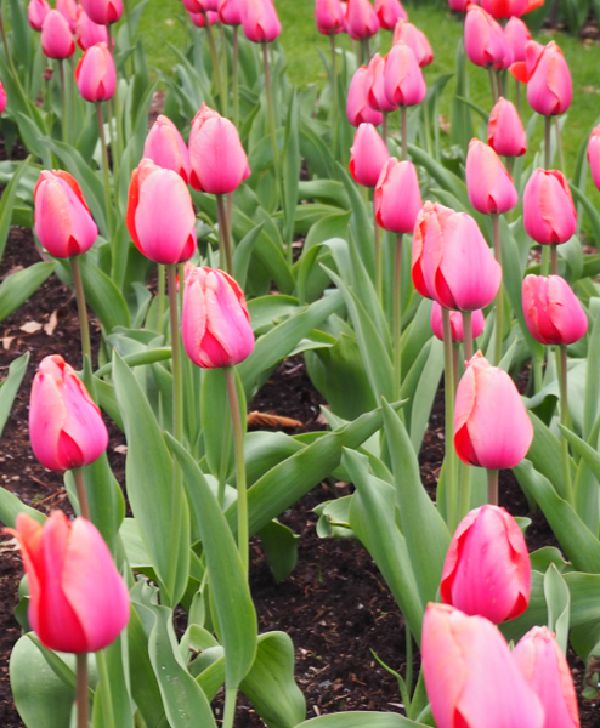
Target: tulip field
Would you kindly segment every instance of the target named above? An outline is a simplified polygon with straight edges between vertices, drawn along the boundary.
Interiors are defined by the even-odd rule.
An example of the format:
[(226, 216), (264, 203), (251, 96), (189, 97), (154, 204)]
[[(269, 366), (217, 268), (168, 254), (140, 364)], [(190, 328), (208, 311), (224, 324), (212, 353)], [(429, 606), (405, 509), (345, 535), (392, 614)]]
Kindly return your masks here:
[(597, 33), (600, 4), (581, 0), (442, 0), (430, 6), (397, 0), (311, 0), (297, 9), (287, 0), (151, 0), (5, 0), (0, 9), (0, 410), (0, 725), (11, 728), (598, 728), (600, 719), (600, 108), (595, 87), (600, 47), (575, 35)]

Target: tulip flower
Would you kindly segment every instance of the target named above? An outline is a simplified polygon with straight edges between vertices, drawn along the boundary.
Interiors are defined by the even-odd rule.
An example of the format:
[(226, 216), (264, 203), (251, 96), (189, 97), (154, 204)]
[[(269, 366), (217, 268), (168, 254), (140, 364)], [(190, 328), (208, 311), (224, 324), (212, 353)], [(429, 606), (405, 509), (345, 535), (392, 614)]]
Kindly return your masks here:
[(521, 83), (528, 83), (537, 65), (539, 59), (544, 50), (545, 46), (533, 40), (528, 40), (525, 47), (525, 60), (513, 62), (510, 68), (510, 73)]
[(487, 68), (502, 69), (511, 65), (511, 54), (501, 26), (480, 6), (471, 4), (467, 10), (464, 28), (464, 44), (467, 57), (476, 65)]
[(272, 0), (246, 0), (242, 5), (242, 24), (244, 33), (248, 39), (254, 42), (270, 42), (276, 39), (281, 33), (281, 25), (274, 6)]
[(579, 721), (577, 699), (572, 676), (566, 660), (552, 632), (546, 626), (535, 626), (520, 639), (512, 653), (514, 661), (528, 684), (537, 695), (545, 712), (545, 721), (542, 728), (579, 728)]
[(486, 505), (469, 512), (461, 522), (453, 535), (447, 554), (442, 573), (440, 591), (442, 601), (453, 606), (466, 614), (482, 616), (497, 624), (516, 617), (523, 613), (528, 606), (531, 590), (531, 564), (525, 540), (518, 525), (512, 516), (502, 508), (492, 505)]
[(212, 11), (195, 13), (188, 11), (188, 15), (190, 19), (195, 26), (199, 28), (204, 28), (208, 26), (211, 26), (219, 22), (219, 16), (217, 12)]
[(495, 19), (502, 19), (506, 18), (519, 17), (527, 11), (528, 0), (479, 0), (479, 4)]
[(92, 246), (97, 236), (97, 228), (77, 181), (69, 174), (61, 170), (44, 170), (40, 174), (34, 190), (34, 231), (42, 246), (53, 256), (63, 258), (82, 254)]
[(587, 151), (587, 157), (590, 169), (595, 186), (600, 190), (600, 124), (593, 129), (588, 142)]
[[(443, 341), (442, 308), (436, 301), (432, 301), (430, 317), (430, 324), (432, 331), (438, 340)], [(463, 342), (464, 338), (463, 323), (463, 316), (461, 312), (455, 311), (450, 311), (449, 315), (452, 340), (456, 343)], [(485, 319), (481, 308), (472, 312), (471, 323), (471, 340), (475, 339), (480, 336), (483, 332), (485, 324)]]
[(397, 42), (392, 47), (387, 56), (384, 73), (385, 92), (389, 102), (402, 107), (412, 106), (418, 104), (426, 97), (426, 87), (424, 78), (416, 57), (410, 46), (403, 42)]
[(143, 152), (143, 157), (150, 159), (157, 165), (163, 168), (172, 170), (181, 176), (184, 182), (188, 182), (190, 171), (190, 165), (188, 149), (179, 131), (169, 118), (161, 114), (156, 119), (147, 136)]
[(514, 661), (503, 637), (495, 625), (480, 616), (468, 616), (450, 606), (430, 603), (426, 609), (423, 622), (421, 650), (425, 684), (437, 728), (544, 728), (544, 714), (538, 698), (526, 682)]
[(397, 108), (396, 104), (390, 102), (385, 92), (384, 74), (386, 59), (376, 52), (369, 62), (367, 67), (368, 79), (368, 101), (371, 107), (383, 113), (389, 113)]
[(383, 114), (371, 107), (368, 100), (369, 84), (369, 76), (367, 66), (359, 66), (353, 75), (351, 79), (346, 102), (346, 113), (350, 124), (357, 127), (364, 123), (371, 124), (375, 126), (382, 124), (383, 120)]
[(60, 355), (46, 356), (40, 364), (33, 381), (29, 406), (29, 434), (32, 448), (36, 457), (44, 467), (57, 471), (79, 468), (95, 461), (106, 449), (108, 442), (108, 434), (99, 409), (70, 365)]
[(115, 91), (116, 79), (116, 70), (113, 57), (106, 43), (98, 43), (89, 48), (80, 59), (75, 71), (75, 77), (80, 95), (87, 101), (95, 103), (111, 99)]
[(569, 69), (565, 59), (559, 47), (554, 41), (550, 41), (539, 57), (527, 85), (527, 100), (531, 107), (540, 114), (545, 116), (563, 114), (569, 107), (572, 100), (572, 81)]
[(471, 2), (471, 0), (448, 0), (449, 9), (455, 12), (466, 12), (468, 6)]
[(119, 20), (123, 12), (123, 0), (81, 0), (83, 8), (92, 21), (98, 24), (107, 25), (113, 24)]
[(81, 8), (76, 0), (56, 0), (56, 9), (64, 16), (68, 23), (70, 31), (75, 35), (77, 28), (77, 22)]
[(407, 44), (413, 51), (420, 67), (424, 67), (432, 63), (434, 56), (431, 46), (425, 34), (413, 24), (405, 20), (400, 19), (397, 23), (395, 27), (393, 39), (393, 44), (403, 42)]
[(526, 134), (516, 107), (507, 99), (500, 97), (494, 106), (489, 117), (487, 130), (489, 146), (498, 154), (507, 157), (515, 157), (525, 154), (527, 141)]
[(57, 10), (50, 10), (46, 15), (43, 22), (41, 34), (41, 40), (43, 52), (48, 58), (63, 59), (71, 56), (74, 52), (75, 46), (72, 34), (70, 30), (68, 22), (62, 14)]
[(242, 22), (242, 0), (219, 0), (218, 5), (218, 14), (221, 23), (231, 25), (240, 25)]
[(477, 353), (469, 362), (457, 389), (454, 422), (454, 442), (457, 453), (464, 462), (494, 470), (515, 467), (525, 456), (533, 439), (533, 428), (529, 416), (513, 381), (505, 371), (490, 365), (481, 353)]
[(446, 308), (465, 311), (471, 311), (488, 306), (494, 299), (501, 283), (501, 269), (491, 252), (474, 219), (465, 213), (457, 212), (437, 203), (426, 202), (418, 215), (413, 236), (412, 265), (412, 276), (415, 287), (419, 293), (436, 301)]
[(528, 235), (540, 244), (556, 244), (563, 243), (569, 240), (575, 232), (577, 227), (577, 212), (573, 202), (568, 182), (562, 173), (557, 170), (536, 169), (525, 186), (523, 197), (523, 224)]
[(148, 159), (143, 159), (132, 174), (129, 191), (129, 198), (126, 219), (128, 229), (135, 245), (144, 256), (155, 262), (170, 265), (188, 260), (194, 253), (196, 249), (195, 217), (190, 195), (186, 185), (178, 174), (171, 170), (161, 168)]
[(501, 214), (513, 209), (517, 202), (517, 192), (511, 177), (496, 153), (490, 146), (477, 139), (471, 139), (466, 160), (466, 180), (469, 199), (472, 206), (482, 214)]
[(376, 221), (383, 228), (389, 231), (399, 233), (409, 233), (413, 231), (418, 213), (422, 206), (418, 177), (413, 164), (409, 161), (399, 161), (394, 158), (388, 158), (383, 166), (374, 191), (374, 202)]
[(400, 20), (407, 20), (408, 16), (400, 1), (401, 0), (375, 0), (374, 8), (377, 15), (380, 27), (389, 30), (394, 30), (396, 23)]
[(214, 13), (218, 13), (218, 4), (217, 0), (183, 0), (183, 4), (186, 9), (191, 14)]
[(327, 35), (331, 35), (343, 32), (345, 29), (345, 23), (344, 10), (341, 4), (340, 0), (316, 0), (315, 5), (315, 15), (317, 30), (321, 33)]
[(526, 24), (520, 18), (512, 16), (504, 28), (504, 35), (507, 43), (510, 50), (513, 63), (525, 61), (526, 55), (526, 48), (527, 44), (531, 39), (531, 35)]
[(375, 187), (383, 167), (389, 156), (384, 142), (373, 125), (369, 124), (361, 124), (356, 131), (351, 151), (349, 169), (354, 180), (365, 187)]
[(348, 0), (347, 4), (345, 26), (346, 24), (346, 31), (352, 39), (357, 40), (365, 39), (377, 33), (379, 29), (379, 20), (375, 11), (368, 0)]
[(28, 7), (28, 21), (32, 29), (39, 32), (42, 28), (44, 20), (51, 8), (46, 0), (29, 0)]
[(522, 304), (525, 321), (533, 338), (545, 345), (567, 345), (576, 342), (586, 334), (588, 329), (588, 319), (578, 298), (565, 280), (556, 274), (547, 277), (529, 274), (522, 282)]
[(6, 92), (2, 83), (0, 81), (0, 114), (5, 112), (7, 105), (7, 97)]
[(103, 43), (108, 44), (108, 35), (106, 26), (99, 24), (93, 22), (81, 7), (80, 12), (78, 17), (76, 33), (77, 33), (77, 41), (80, 48), (84, 51), (88, 49), (92, 46), (98, 43)]
[(48, 648), (59, 652), (78, 653), (95, 652), (111, 644), (128, 624), (130, 606), (127, 588), (114, 563), (109, 550), (95, 526), (84, 518), (77, 518), (71, 523), (63, 512), (53, 510), (43, 526), (25, 513), (18, 513), (14, 533), (22, 552), (24, 567), (29, 583), (28, 619), (31, 626), (42, 643)]

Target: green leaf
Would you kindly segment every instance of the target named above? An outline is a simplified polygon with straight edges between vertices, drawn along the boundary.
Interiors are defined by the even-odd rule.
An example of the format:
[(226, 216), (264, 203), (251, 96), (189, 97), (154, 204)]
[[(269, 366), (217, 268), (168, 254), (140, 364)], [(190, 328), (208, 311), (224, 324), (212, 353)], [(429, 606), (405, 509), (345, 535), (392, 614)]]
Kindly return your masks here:
[(122, 294), (113, 282), (93, 261), (89, 256), (81, 256), (81, 270), (87, 301), (101, 322), (106, 332), (110, 334), (114, 328), (118, 326), (129, 327), (131, 322), (128, 307)]
[(299, 537), (293, 530), (277, 521), (273, 520), (258, 533), (270, 568), (274, 578), (277, 583), (284, 581), (292, 572), (297, 564), (298, 556), (298, 543)]
[(283, 207), (284, 218), (283, 233), (284, 243), (289, 246), (293, 242), (296, 205), (299, 182), (301, 161), (299, 139), (299, 112), (296, 94), (293, 90), (288, 103), (288, 111), (284, 134), (284, 151), (282, 161)]
[(536, 470), (544, 476), (564, 495), (563, 491), (564, 485), (562, 481), (562, 465), (560, 444), (559, 440), (542, 421), (530, 410), (529, 415), (533, 425), (534, 433), (533, 441), (527, 454), (527, 459), (532, 463)]
[(299, 724), (295, 728), (426, 728), (425, 724), (412, 721), (404, 717), (398, 713), (394, 713), (362, 711), (350, 711), (346, 712), (335, 713), (312, 719)]
[(5, 188), (0, 199), (0, 261), (4, 254), (6, 242), (12, 218), (17, 189), (22, 178), (29, 168), (30, 157), (21, 163)]
[(12, 408), (13, 403), (27, 368), (29, 357), (29, 352), (13, 360), (10, 365), (7, 376), (0, 385), (0, 437)]
[(565, 580), (554, 564), (550, 564), (544, 576), (544, 594), (548, 608), (548, 626), (551, 631), (555, 633), (557, 641), (561, 648), (564, 654), (566, 654), (570, 617), (570, 593)]
[[(137, 611), (139, 607), (134, 604), (131, 610), (127, 633), (129, 644), (131, 691), (136, 704), (148, 728), (169, 728), (166, 720), (163, 702), (157, 679), (154, 672), (148, 651), (148, 639)], [(150, 610), (146, 610), (145, 614), (150, 614)]]
[(55, 262), (39, 262), (29, 267), (7, 276), (0, 285), (0, 321), (6, 318), (31, 296), (44, 282), (48, 278), (55, 268)]
[(25, 504), (13, 493), (4, 488), (0, 488), (0, 521), (10, 528), (14, 528), (18, 513), (24, 512), (39, 523), (43, 524), (46, 518), (44, 514)]

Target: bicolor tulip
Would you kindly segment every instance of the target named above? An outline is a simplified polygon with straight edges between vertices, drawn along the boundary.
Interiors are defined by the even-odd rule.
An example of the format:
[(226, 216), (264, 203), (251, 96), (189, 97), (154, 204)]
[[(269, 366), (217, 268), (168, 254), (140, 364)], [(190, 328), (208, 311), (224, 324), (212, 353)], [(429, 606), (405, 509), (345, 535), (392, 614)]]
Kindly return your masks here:
[(595, 186), (600, 190), (600, 124), (593, 129), (588, 142), (587, 151), (587, 157), (591, 173)]
[(399, 233), (412, 233), (418, 213), (422, 206), (418, 177), (414, 166), (411, 161), (400, 161), (395, 158), (388, 158), (382, 169), (374, 191), (373, 203), (377, 222), (381, 227), (389, 231)]
[(191, 268), (186, 271), (185, 286), (182, 313), (182, 338), (185, 349), (190, 359), (197, 365), (203, 368), (222, 368), (238, 364), (249, 356), (254, 348), (254, 335), (250, 322), (249, 315), (243, 292), (235, 280), (228, 274), (223, 271), (206, 267)]
[(480, 616), (468, 616), (448, 605), (430, 603), (425, 610), (422, 632), (421, 650), (425, 684), (437, 728), (540, 728), (544, 726), (544, 714), (539, 700), (520, 672), (500, 631), (491, 622)]
[(513, 658), (528, 684), (537, 695), (545, 712), (544, 728), (580, 728), (577, 699), (572, 676), (567, 662), (552, 632), (545, 626), (535, 626), (520, 639), (513, 651)]
[(77, 30), (77, 22), (81, 8), (77, 1), (78, 0), (56, 0), (56, 9), (64, 16), (68, 23), (70, 31), (75, 34)]
[(511, 62), (510, 51), (502, 28), (494, 18), (478, 5), (471, 4), (468, 8), (466, 15), (464, 29), (464, 44), (466, 55), (474, 64), (482, 67), (500, 69), (509, 67)]
[(385, 91), (385, 70), (386, 58), (382, 57), (379, 53), (375, 53), (372, 57), (367, 67), (368, 79), (368, 102), (371, 107), (383, 113), (389, 113), (397, 108), (396, 104), (389, 101)]
[(570, 106), (572, 99), (572, 79), (567, 63), (559, 47), (554, 41), (550, 41), (538, 58), (533, 71), (527, 83), (527, 100), (531, 107), (541, 115), (556, 115), (564, 113)]
[(276, 39), (281, 33), (281, 24), (274, 6), (272, 0), (246, 0), (242, 5), (242, 25), (244, 33), (248, 39), (254, 42), (270, 42)]
[(29, 435), (33, 452), (42, 465), (50, 470), (63, 471), (84, 466), (93, 462), (105, 452), (108, 442), (108, 434), (99, 409), (70, 365), (59, 354), (43, 358), (34, 378), (29, 403)]
[(32, 29), (39, 32), (42, 28), (44, 20), (51, 8), (46, 0), (29, 0), (28, 7), (28, 22)]
[(346, 114), (350, 124), (356, 127), (364, 123), (372, 124), (376, 126), (380, 125), (383, 121), (383, 114), (372, 107), (369, 103), (368, 97), (369, 91), (369, 75), (367, 66), (360, 66), (356, 70), (351, 79), (346, 102)]
[(188, 149), (178, 129), (169, 118), (162, 114), (157, 117), (148, 134), (144, 146), (143, 157), (150, 159), (160, 167), (173, 170), (180, 175), (184, 182), (188, 182), (190, 174), (190, 165)]
[(67, 19), (57, 10), (50, 10), (46, 15), (43, 22), (41, 34), (41, 41), (43, 52), (48, 58), (63, 59), (72, 56), (75, 49), (75, 45), (71, 31)]
[(412, 278), (416, 290), (423, 295), (436, 301), (446, 308), (467, 311), (486, 307), (494, 300), (501, 282), (501, 270), (474, 219), (466, 213), (454, 211), (440, 204), (427, 201), (419, 213), (415, 226), (412, 253)]
[(497, 154), (507, 157), (515, 157), (525, 154), (527, 142), (526, 133), (517, 110), (512, 102), (504, 98), (500, 97), (492, 109), (488, 121), (487, 132), (489, 145)]
[(389, 30), (394, 30), (396, 23), (400, 20), (407, 20), (408, 16), (400, 0), (375, 0), (374, 7), (376, 13), (379, 21), (380, 27)]
[[(432, 331), (438, 340), (444, 341), (443, 331), (442, 308), (436, 301), (432, 301), (430, 317), (430, 324)], [(452, 340), (457, 343), (463, 342), (464, 338), (463, 321), (463, 316), (462, 312), (456, 311), (450, 311), (449, 314)], [(473, 341), (482, 334), (485, 326), (485, 321), (484, 314), (480, 308), (472, 312), (471, 323), (471, 337)]]
[(588, 319), (578, 298), (565, 279), (557, 275), (551, 275), (547, 277), (530, 274), (525, 277), (522, 283), (522, 309), (527, 327), (534, 339), (546, 345), (566, 345), (576, 342), (586, 334), (588, 329)]
[(527, 10), (529, 0), (479, 0), (479, 4), (495, 19), (502, 19), (506, 18), (519, 17), (524, 14)]
[(504, 35), (511, 53), (512, 63), (525, 61), (526, 57), (526, 48), (527, 44), (531, 39), (531, 35), (526, 24), (520, 18), (512, 16), (504, 28)]
[(87, 101), (95, 103), (108, 100), (114, 95), (116, 82), (116, 69), (113, 57), (106, 43), (102, 42), (89, 47), (80, 59), (75, 71), (75, 77), (80, 95)]
[(231, 25), (240, 25), (242, 22), (242, 0), (219, 0), (218, 5), (218, 14), (221, 23)]
[(346, 31), (353, 39), (358, 40), (369, 37), (377, 33), (379, 29), (379, 20), (375, 11), (368, 0), (348, 0), (347, 3), (345, 23)]
[(420, 67), (424, 67), (432, 63), (434, 56), (430, 43), (426, 35), (412, 23), (402, 19), (397, 22), (394, 30), (393, 43), (405, 42), (413, 51)]
[(419, 104), (425, 98), (426, 92), (425, 79), (412, 48), (403, 42), (397, 42), (392, 47), (387, 55), (384, 72), (385, 92), (389, 102), (399, 106), (411, 106)]
[(2, 83), (0, 81), (0, 114), (5, 112), (7, 105), (7, 97), (5, 89)]
[(98, 233), (97, 228), (77, 181), (67, 172), (60, 170), (44, 170), (40, 174), (34, 190), (34, 231), (42, 246), (53, 256), (62, 258), (83, 254), (94, 244)]
[(77, 23), (77, 41), (80, 48), (84, 51), (88, 49), (92, 46), (98, 43), (103, 43), (108, 44), (108, 35), (106, 26), (99, 24), (93, 22), (81, 7)]
[(115, 23), (119, 20), (123, 12), (123, 0), (81, 0), (83, 8), (92, 21), (99, 24), (108, 25)]
[(385, 163), (389, 157), (385, 143), (375, 128), (372, 124), (361, 124), (356, 131), (351, 151), (349, 167), (351, 175), (356, 182), (367, 187), (375, 187)]
[(31, 626), (44, 646), (55, 651), (71, 653), (95, 652), (111, 644), (129, 623), (130, 607), (128, 590), (114, 563), (109, 550), (96, 527), (86, 519), (77, 518), (71, 523), (62, 511), (53, 511), (43, 525), (24, 513), (18, 513), (16, 521), (16, 529), (12, 531), (20, 546), (29, 587), (28, 619)]
[(315, 16), (317, 29), (321, 34), (331, 35), (343, 32), (345, 29), (345, 16), (344, 9), (341, 4), (340, 0), (316, 0), (315, 5)]
[(133, 172), (131, 178), (126, 219), (127, 226), (133, 241), (140, 253), (154, 262), (165, 264), (174, 264), (188, 260), (196, 250), (195, 216), (189, 191), (184, 181), (176, 172), (160, 167), (149, 159), (143, 159)]
[(469, 362), (457, 388), (454, 421), (454, 445), (459, 457), (465, 462), (490, 469), (512, 468), (521, 462), (530, 447), (533, 436), (532, 424), (521, 398), (513, 381), (505, 371), (492, 365), (478, 352)]
[(564, 175), (559, 170), (546, 170), (539, 168), (532, 174), (525, 187), (523, 194), (523, 224), (528, 235), (540, 244), (557, 244), (567, 242), (577, 230), (577, 213), (568, 183)]
[(501, 160), (492, 147), (477, 139), (472, 139), (469, 145), (466, 161), (466, 180), (468, 195), (472, 206), (482, 214), (502, 214), (514, 208), (517, 202), (517, 192), (511, 177)]
[(516, 617), (523, 613), (528, 605), (531, 592), (531, 564), (525, 540), (517, 523), (507, 511), (495, 505), (486, 505), (469, 512), (457, 527), (448, 549), (441, 577), (440, 592), (442, 601), (453, 606), (466, 614), (482, 616), (497, 624)]

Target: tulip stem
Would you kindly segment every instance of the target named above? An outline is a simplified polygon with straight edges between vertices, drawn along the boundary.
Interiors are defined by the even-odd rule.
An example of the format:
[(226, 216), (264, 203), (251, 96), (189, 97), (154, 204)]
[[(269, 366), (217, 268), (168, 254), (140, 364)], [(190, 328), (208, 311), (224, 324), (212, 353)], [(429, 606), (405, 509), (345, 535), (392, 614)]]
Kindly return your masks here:
[(220, 67), (215, 40), (211, 24), (209, 21), (207, 12), (203, 12), (204, 22), (207, 35), (210, 56), (214, 75), (216, 90), (219, 100), (219, 111), (225, 113), (225, 106), (223, 90), (221, 79)]
[[(464, 357), (467, 362), (472, 358), (473, 354), (472, 320), (472, 311), (462, 311), (463, 327)], [(455, 376), (458, 376), (457, 371)]]
[(488, 493), (488, 503), (492, 505), (498, 505), (499, 501), (499, 471), (496, 469), (487, 469), (487, 473), (488, 487), (487, 491)]
[(64, 59), (59, 59), (59, 67), (61, 91), (62, 115), (62, 138), (63, 142), (68, 143), (69, 134), (68, 125), (68, 103), (66, 83), (66, 78), (64, 66), (65, 62)]
[(368, 37), (360, 38), (360, 61), (359, 65), (367, 64), (370, 58), (370, 54), (369, 41)]
[(76, 489), (79, 506), (79, 512), (82, 517), (90, 521), (91, 521), (91, 515), (85, 482), (84, 474), (82, 468), (74, 468), (72, 471)]
[(557, 251), (558, 247), (556, 244), (552, 244), (549, 246), (550, 262), (550, 266), (549, 270), (551, 275), (557, 275), (558, 271), (558, 264)]
[(408, 160), (408, 118), (407, 114), (408, 110), (406, 106), (400, 106), (401, 122), (401, 133), (402, 155), (402, 160)]
[(183, 401), (181, 365), (180, 335), (178, 318), (177, 273), (177, 264), (171, 264), (167, 266), (170, 321), (170, 327), (172, 355), (171, 359), (173, 384), (172, 391), (172, 422), (173, 436), (181, 443), (183, 430)]
[(279, 176), (279, 155), (276, 130), (275, 112), (273, 98), (272, 82), (269, 55), (268, 43), (263, 41), (262, 46), (264, 71), (265, 79), (265, 89), (269, 127), (271, 142), (274, 169), (278, 179)]
[(239, 117), (239, 25), (233, 26), (232, 41), (232, 83), (233, 105), (233, 124), (237, 127)]
[(158, 330), (161, 334), (163, 331), (163, 324), (165, 300), (166, 282), (164, 265), (158, 264), (158, 315)]
[(494, 104), (498, 101), (498, 97), (497, 78), (493, 69), (490, 65), (488, 71), (490, 86), (491, 90), (492, 100)]
[[(104, 123), (101, 102), (96, 102), (96, 114), (99, 138), (101, 144), (104, 199), (106, 214), (107, 236), (110, 237), (112, 232), (112, 205), (109, 172), (108, 150), (104, 130)], [(116, 259), (116, 251), (113, 250), (114, 261)]]
[(235, 688), (226, 687), (225, 694), (225, 703), (222, 724), (222, 728), (233, 728), (238, 690)]
[(402, 233), (397, 233), (396, 240), (394, 266), (393, 303), (393, 320), (394, 342), (394, 363), (396, 390), (396, 398), (400, 399), (401, 395), (402, 379), (402, 353), (401, 346), (402, 324), (402, 245), (403, 236)]
[(79, 653), (76, 655), (77, 675), (77, 685), (76, 689), (77, 703), (77, 724), (78, 728), (88, 728), (88, 684), (87, 661), (87, 653)]
[(518, 113), (521, 114), (521, 82), (515, 78), (515, 105)]
[(459, 506), (458, 499), (456, 471), (456, 456), (453, 441), (454, 413), (454, 390), (453, 349), (449, 310), (442, 306), (442, 313), (444, 348), (445, 386), (445, 470), (446, 492), (446, 515), (449, 528), (452, 532), (458, 524), (457, 510)]
[[(494, 363), (498, 364), (502, 357), (502, 351), (504, 335), (504, 293), (503, 280), (501, 279), (496, 298), (496, 332), (494, 354)], [(500, 219), (498, 214), (492, 214), (493, 234), (493, 241), (494, 255), (502, 270), (502, 249), (500, 229)]]
[(453, 364), (454, 382), (453, 380), (454, 388), (455, 397), (457, 389), (460, 376), (459, 353), (460, 354), (459, 348), (459, 344), (453, 341)]
[[(559, 374), (560, 412), (560, 422), (562, 426), (569, 429), (571, 425), (568, 403), (567, 368), (567, 350), (566, 345), (560, 345), (557, 349), (557, 359)], [(563, 472), (565, 480), (564, 487), (568, 502), (573, 503), (573, 492), (569, 459), (569, 446), (565, 437), (561, 432), (561, 451), (563, 466)]]
[[(114, 178), (118, 180), (119, 176), (119, 164), (121, 157), (121, 136), (119, 120), (119, 80), (117, 74), (113, 95), (109, 102), (109, 124), (113, 166)], [(108, 46), (114, 56), (116, 45), (112, 33), (112, 24), (106, 26), (107, 30)]]
[(373, 204), (373, 216), (374, 238), (375, 268), (375, 285), (379, 301), (383, 305), (383, 261), (380, 229), (377, 222), (374, 203)]
[(247, 580), (249, 571), (249, 540), (248, 507), (244, 453), (243, 430), (239, 402), (233, 367), (226, 367), (225, 372), (228, 397), (231, 413), (234, 447), (234, 454), (236, 466), (237, 508), (237, 530), (238, 546), (244, 574)]
[(546, 170), (550, 169), (551, 159), (551, 116), (544, 116), (544, 167)]
[(231, 239), (227, 211), (223, 194), (217, 194), (216, 197), (219, 228), (221, 244), (220, 267), (228, 273), (233, 275), (233, 260)]
[(72, 256), (70, 259), (72, 276), (76, 297), (78, 309), (78, 315), (80, 330), (80, 339), (82, 354), (83, 366), (86, 360), (91, 363), (91, 346), (84, 287), (82, 281), (79, 260), (78, 256)]
[(565, 164), (564, 153), (561, 141), (561, 134), (559, 118), (555, 116), (555, 129), (556, 147), (558, 154), (560, 171), (565, 171)]
[[(334, 159), (337, 158), (338, 134), (338, 124), (337, 120), (339, 103), (338, 98), (337, 69), (337, 56), (335, 35), (331, 34), (329, 37), (331, 56), (331, 69), (332, 115), (332, 152)], [(385, 131), (384, 133), (384, 141), (385, 139)]]

